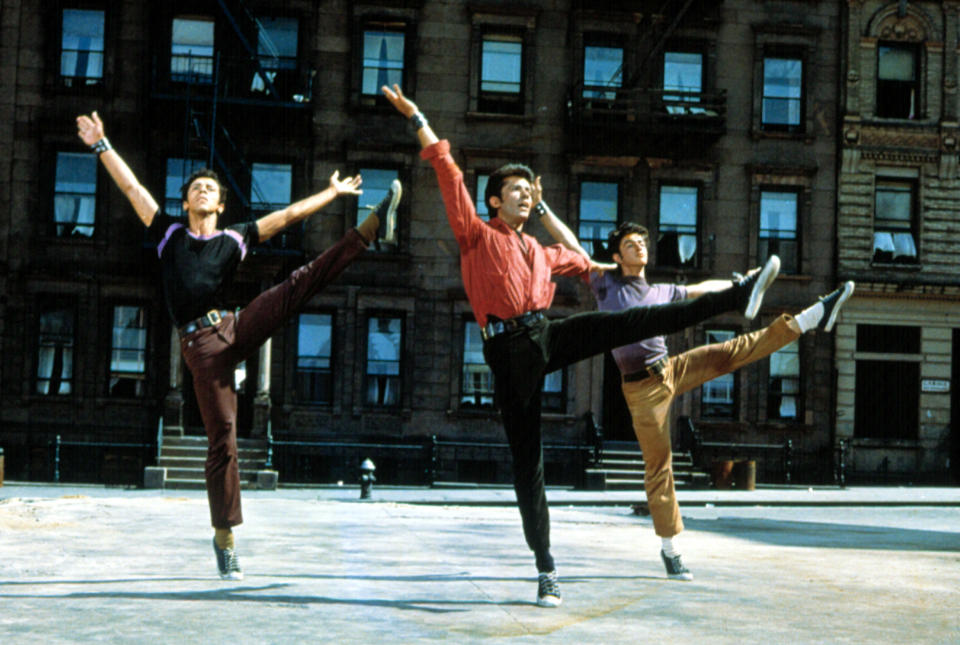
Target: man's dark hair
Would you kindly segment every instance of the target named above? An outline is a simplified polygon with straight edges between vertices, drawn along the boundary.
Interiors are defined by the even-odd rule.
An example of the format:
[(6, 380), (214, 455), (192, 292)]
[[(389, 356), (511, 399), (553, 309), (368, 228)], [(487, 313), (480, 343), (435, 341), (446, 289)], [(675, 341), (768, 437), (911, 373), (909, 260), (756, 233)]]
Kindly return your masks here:
[(498, 209), (494, 209), (490, 204), (490, 197), (495, 196), (502, 199), (502, 187), (507, 177), (514, 176), (519, 176), (528, 180), (532, 185), (535, 179), (535, 176), (531, 168), (523, 164), (517, 163), (512, 163), (501, 166), (490, 175), (485, 189), (484, 198), (484, 202), (488, 210), (490, 218), (496, 217)]
[(213, 170), (209, 168), (200, 168), (191, 173), (186, 182), (181, 188), (182, 201), (186, 202), (190, 185), (198, 178), (209, 178), (214, 180), (217, 184), (219, 188), (220, 198), (220, 203), (225, 203), (227, 190), (221, 181), (217, 173)]
[[(623, 222), (615, 229), (609, 233), (606, 246), (607, 254), (612, 262), (612, 255), (620, 253), (620, 245), (623, 239), (627, 236), (635, 233), (640, 234), (649, 253), (650, 245), (650, 235), (648, 229), (641, 225), (631, 222)], [(618, 274), (622, 273), (621, 269), (618, 267)]]

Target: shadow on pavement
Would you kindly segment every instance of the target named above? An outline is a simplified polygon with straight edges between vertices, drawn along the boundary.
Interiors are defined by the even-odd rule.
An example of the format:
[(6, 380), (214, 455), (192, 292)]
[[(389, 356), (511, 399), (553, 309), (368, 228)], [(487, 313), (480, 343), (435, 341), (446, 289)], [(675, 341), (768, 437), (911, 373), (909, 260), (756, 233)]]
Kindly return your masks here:
[(716, 519), (683, 519), (688, 530), (718, 533), (738, 538), (780, 546), (795, 546), (904, 551), (960, 551), (960, 533), (833, 523), (727, 517), (720, 517)]

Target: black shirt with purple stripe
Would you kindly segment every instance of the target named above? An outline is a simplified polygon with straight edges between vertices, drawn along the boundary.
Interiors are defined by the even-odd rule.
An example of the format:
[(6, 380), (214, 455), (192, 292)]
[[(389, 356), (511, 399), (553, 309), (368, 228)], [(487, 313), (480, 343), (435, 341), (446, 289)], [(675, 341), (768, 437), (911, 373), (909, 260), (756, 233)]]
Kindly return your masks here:
[(249, 248), (259, 242), (259, 231), (255, 223), (234, 224), (207, 236), (199, 236), (189, 232), (187, 218), (175, 218), (158, 211), (148, 229), (148, 235), (157, 245), (165, 303), (172, 320), (179, 327), (201, 316), (212, 309), (224, 309), (224, 289), (231, 281), (238, 265), (245, 257)]

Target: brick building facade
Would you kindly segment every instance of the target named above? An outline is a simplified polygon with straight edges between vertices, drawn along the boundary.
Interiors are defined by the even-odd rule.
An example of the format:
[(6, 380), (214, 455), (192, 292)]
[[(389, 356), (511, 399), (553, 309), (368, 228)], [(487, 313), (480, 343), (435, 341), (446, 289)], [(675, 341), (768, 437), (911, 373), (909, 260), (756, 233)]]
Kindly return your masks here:
[[(159, 437), (202, 433), (155, 280), (155, 256), (127, 202), (75, 137), (74, 115), (99, 109), (111, 140), (164, 208), (178, 213), (177, 187), (193, 165), (214, 165), (226, 177), (230, 221), (252, 217), (324, 187), (332, 170), (364, 174), (364, 197), (339, 201), (275, 243), (256, 249), (239, 274), (229, 299), (238, 307), (355, 224), (359, 206), (375, 202), (393, 176), (405, 183), (398, 244), (370, 250), (239, 372), (241, 437), (275, 439), (280, 478), (326, 482), (346, 478), (350, 443), (425, 445), (432, 436), (464, 444), (435, 464), (437, 479), (509, 482), (507, 454), (482, 446), (503, 440), (472, 316), (460, 281), (458, 255), (431, 169), (419, 159), (417, 140), (377, 92), (381, 82), (398, 82), (419, 104), (440, 136), (449, 138), (470, 188), (481, 189), (489, 172), (507, 160), (525, 161), (543, 176), (546, 201), (593, 250), (618, 221), (635, 220), (654, 234), (652, 280), (694, 282), (756, 266), (772, 251), (784, 258), (784, 272), (752, 324), (733, 314), (671, 337), (674, 352), (759, 327), (783, 312), (796, 312), (844, 278), (878, 282), (846, 242), (836, 240), (837, 176), (841, 177), (841, 214), (849, 188), (848, 151), (872, 137), (845, 70), (844, 105), (840, 103), (842, 53), (862, 39), (840, 35), (864, 6), (813, 0), (460, 2), (451, 0), (88, 2), (22, 0), (3, 4), (0, 189), (0, 319), (3, 353), (0, 428), (9, 477), (47, 478), (51, 440), (149, 445)], [(842, 353), (852, 328), (845, 315), (838, 338), (811, 333), (773, 357), (680, 398), (675, 407), (711, 439), (794, 444), (795, 476), (812, 482), (832, 479), (837, 441), (848, 428), (836, 410), (846, 410), (850, 386)], [(611, 440), (633, 438), (610, 361), (599, 357), (548, 377), (543, 398), (549, 482), (577, 483), (575, 449), (584, 439), (583, 414), (594, 412)], [(149, 465), (153, 449), (106, 447), (64, 451), (61, 461), (78, 476)], [(577, 280), (561, 279), (551, 316), (593, 308), (590, 291)], [(377, 464), (381, 481), (418, 481), (423, 464), (387, 450)], [(945, 146), (938, 103), (928, 134), (935, 153)], [(870, 307), (858, 295), (850, 310)], [(941, 332), (929, 341), (950, 348)], [(529, 230), (547, 242), (541, 225)]]

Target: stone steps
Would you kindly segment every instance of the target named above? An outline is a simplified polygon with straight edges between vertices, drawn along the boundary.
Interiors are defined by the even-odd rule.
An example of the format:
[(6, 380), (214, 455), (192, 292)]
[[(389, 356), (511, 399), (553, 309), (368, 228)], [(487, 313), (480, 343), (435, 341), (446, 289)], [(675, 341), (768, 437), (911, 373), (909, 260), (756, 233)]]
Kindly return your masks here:
[[(204, 473), (207, 453), (207, 441), (205, 437), (185, 436), (164, 438), (156, 468), (148, 468), (145, 474), (145, 486), (149, 488), (184, 489), (204, 489), (206, 485)], [(239, 439), (238, 444), (238, 458), (241, 489), (276, 488), (276, 472), (265, 470), (267, 455), (267, 442), (263, 440)]]

